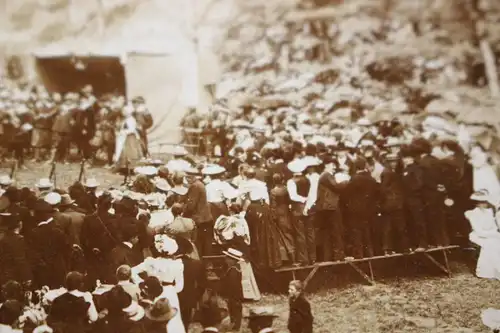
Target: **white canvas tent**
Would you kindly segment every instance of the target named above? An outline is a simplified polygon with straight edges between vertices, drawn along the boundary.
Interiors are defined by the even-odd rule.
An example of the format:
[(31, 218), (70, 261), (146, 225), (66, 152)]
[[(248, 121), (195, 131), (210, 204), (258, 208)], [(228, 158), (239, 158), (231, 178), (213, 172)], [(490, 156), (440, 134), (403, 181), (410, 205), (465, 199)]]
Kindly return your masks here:
[[(168, 151), (170, 145), (162, 145), (166, 143), (172, 144), (178, 143), (181, 138), (180, 122), (188, 107), (195, 106), (202, 110), (207, 108), (208, 101), (201, 88), (197, 70), (197, 56), (188, 45), (170, 45), (166, 43), (158, 43), (158, 39), (152, 38), (143, 38), (136, 40), (129, 40), (125, 43), (109, 41), (101, 44), (64, 41), (44, 48), (34, 52), (35, 66), (39, 81), (45, 85), (49, 91), (63, 90), (72, 84), (79, 86), (90, 83), (96, 86), (103, 92), (110, 92), (110, 85), (116, 82), (115, 92), (123, 92), (129, 99), (138, 96), (143, 96), (153, 117), (154, 125), (148, 134), (150, 147), (153, 152), (158, 152), (161, 145), (163, 151)], [(84, 71), (91, 72), (82, 78), (76, 69), (65, 74), (61, 67), (46, 65), (51, 62), (58, 62), (58, 60), (69, 62), (79, 59), (88, 66)], [(77, 80), (94, 82), (69, 82)], [(133, 43), (133, 48), (128, 44)]]

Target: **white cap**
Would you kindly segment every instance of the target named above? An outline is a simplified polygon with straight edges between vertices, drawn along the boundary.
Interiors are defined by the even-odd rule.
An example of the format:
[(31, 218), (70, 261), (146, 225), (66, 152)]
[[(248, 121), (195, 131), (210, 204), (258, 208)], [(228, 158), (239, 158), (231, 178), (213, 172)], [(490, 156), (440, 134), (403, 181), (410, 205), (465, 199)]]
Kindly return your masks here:
[(148, 176), (152, 176), (157, 174), (158, 173), (158, 169), (156, 167), (152, 166), (140, 166), (142, 167), (137, 167), (134, 169), (134, 173)]
[(53, 206), (57, 205), (60, 203), (61, 203), (62, 198), (60, 194), (55, 192), (50, 192), (44, 197), (44, 201), (48, 203)]
[(219, 165), (213, 164), (215, 165), (209, 165), (202, 169), (202, 174), (207, 175), (212, 175), (221, 174), (225, 172), (226, 170), (225, 168)]

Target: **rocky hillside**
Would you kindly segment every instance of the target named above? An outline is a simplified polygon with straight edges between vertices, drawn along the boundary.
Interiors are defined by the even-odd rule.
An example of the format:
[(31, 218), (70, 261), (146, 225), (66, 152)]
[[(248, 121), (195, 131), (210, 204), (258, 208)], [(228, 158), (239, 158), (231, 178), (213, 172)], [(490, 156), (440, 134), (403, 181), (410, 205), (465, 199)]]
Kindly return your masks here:
[(491, 125), (497, 128), (500, 123), (498, 98), (490, 98), (483, 55), (479, 46), (479, 41), (487, 41), (496, 59), (497, 71), (500, 64), (500, 2), (482, 0), (477, 11), (472, 6), (473, 1), (427, 1), (395, 0), (381, 1), (351, 0), (347, 1), (329, 1), (335, 4), (318, 9), (303, 2), (294, 8), (287, 4), (273, 10), (260, 8), (231, 30), (230, 39), (225, 45), (224, 54), (228, 70), (221, 88), (221, 96), (228, 97), (229, 104), (261, 103), (265, 106), (278, 103), (290, 105), (308, 110), (322, 108), (335, 121), (353, 112), (358, 116), (365, 114), (374, 119), (397, 115), (411, 121), (423, 114), (434, 113), (468, 125)]

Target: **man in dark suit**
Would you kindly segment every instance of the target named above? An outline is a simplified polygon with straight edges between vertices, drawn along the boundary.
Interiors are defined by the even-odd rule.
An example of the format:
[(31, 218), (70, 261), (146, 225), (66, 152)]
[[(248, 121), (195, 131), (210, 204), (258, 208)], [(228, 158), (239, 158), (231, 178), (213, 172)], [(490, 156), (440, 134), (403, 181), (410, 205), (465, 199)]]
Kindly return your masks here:
[(402, 146), (400, 150), (400, 155), (403, 162), (402, 186), (404, 199), (405, 199), (405, 209), (407, 213), (408, 221), (408, 226), (414, 236), (413, 242), (416, 247), (416, 251), (424, 251), (428, 247), (427, 227), (425, 221), (424, 209), (423, 192), (424, 173), (420, 165), (415, 162), (416, 153), (410, 146)]
[(427, 227), (429, 231), (428, 235), (433, 246), (446, 246), (450, 243), (448, 234), (446, 230), (446, 212), (444, 202), (446, 198), (446, 188), (444, 184), (445, 177), (441, 173), (440, 161), (435, 157), (431, 155), (432, 150), (432, 146), (429, 141), (422, 138), (418, 138), (412, 142), (415, 151), (419, 154), (417, 162), (423, 171), (423, 195)]
[(117, 268), (123, 265), (127, 265), (131, 267), (136, 266), (141, 263), (144, 259), (143, 255), (141, 251), (135, 247), (139, 240), (139, 232), (137, 224), (132, 222), (124, 221), (120, 221), (125, 224), (121, 227), (120, 227), (122, 239), (122, 243), (117, 245), (111, 250), (109, 259), (110, 267), (110, 276), (116, 272)]
[(108, 194), (103, 194), (98, 201), (98, 207), (95, 213), (86, 216), (82, 225), (80, 241), (87, 262), (88, 276), (92, 286), (98, 279), (104, 282), (108, 279), (111, 279), (110, 282), (114, 280), (114, 272), (112, 279), (108, 274), (107, 267), (108, 265), (107, 260), (111, 251), (118, 243), (118, 237), (116, 227), (116, 218), (108, 212), (112, 205), (112, 197)]
[(50, 288), (56, 289), (62, 286), (68, 270), (71, 251), (71, 245), (64, 234), (54, 222), (53, 213), (53, 209), (45, 200), (39, 199), (36, 203), (34, 208), (37, 225), (32, 231), (28, 239), (27, 239), (30, 251), (30, 256), (32, 264), (35, 286), (39, 288), (46, 285)]
[(196, 223), (197, 227), (196, 245), (200, 255), (201, 256), (211, 255), (212, 251), (213, 229), (213, 220), (209, 204), (207, 200), (207, 195), (205, 186), (200, 178), (201, 172), (197, 169), (192, 169), (188, 171), (188, 179), (189, 187), (185, 206), (183, 216), (191, 219)]
[(21, 227), (20, 221), (17, 216), (9, 213), (0, 213), (0, 224), (2, 228), (6, 228), (5, 232), (0, 234), (0, 286), (10, 280), (17, 281), (26, 285), (31, 285), (32, 273), (28, 257), (27, 247), (25, 243), (24, 237), (19, 234)]
[(378, 183), (375, 181), (367, 170), (367, 165), (364, 158), (358, 157), (354, 162), (355, 173), (345, 188), (346, 212), (350, 227), (352, 251), (352, 256), (357, 259), (365, 257), (372, 257), (374, 253), (373, 247), (372, 228), (376, 218), (378, 210), (379, 188)]
[(402, 176), (399, 164), (399, 157), (395, 154), (386, 156), (386, 164), (381, 174), (381, 211), (382, 217), (381, 221), (382, 225), (382, 247), (385, 254), (390, 254), (395, 251), (407, 251), (410, 247), (408, 239), (408, 233), (404, 205), (405, 200), (402, 181)]
[(317, 213), (316, 217), (318, 230), (317, 234), (319, 239), (317, 241), (322, 253), (324, 261), (335, 260), (341, 260), (345, 258), (343, 236), (344, 238), (344, 231), (341, 208), (339, 203), (341, 191), (346, 187), (347, 182), (337, 182), (335, 178), (335, 161), (329, 156), (325, 156), (323, 162), (325, 168), (319, 179), (316, 205)]

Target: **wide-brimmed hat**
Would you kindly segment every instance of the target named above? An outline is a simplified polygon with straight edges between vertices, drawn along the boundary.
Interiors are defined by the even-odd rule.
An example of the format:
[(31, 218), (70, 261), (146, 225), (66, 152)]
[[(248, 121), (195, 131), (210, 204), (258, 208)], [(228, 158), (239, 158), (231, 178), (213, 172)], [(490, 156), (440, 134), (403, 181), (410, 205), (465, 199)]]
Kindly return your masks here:
[(287, 168), (294, 173), (301, 173), (307, 168), (307, 164), (301, 159), (297, 159), (288, 163)]
[(101, 185), (100, 184), (95, 178), (88, 178), (83, 185), (88, 188), (95, 188)]
[(61, 200), (60, 205), (63, 206), (67, 206), (71, 205), (75, 203), (75, 199), (74, 201), (69, 194), (64, 194), (62, 195), (61, 196)]
[(158, 169), (156, 167), (152, 166), (140, 166), (142, 167), (137, 167), (134, 169), (134, 173), (137, 174), (139, 174), (147, 176), (153, 176), (157, 174), (158, 173)]
[(198, 168), (194, 167), (190, 167), (185, 170), (185, 172), (189, 175), (193, 175), (197, 176), (201, 175), (201, 170)]
[(184, 156), (188, 155), (188, 151), (182, 146), (177, 146), (173, 148), (172, 155), (177, 156)]
[(150, 320), (158, 322), (167, 322), (171, 319), (178, 313), (178, 309), (172, 307), (168, 299), (166, 298), (161, 298), (156, 301), (146, 312), (146, 317)]
[(159, 190), (165, 192), (169, 191), (171, 188), (171, 187), (167, 180), (163, 179), (164, 178), (160, 178), (155, 181), (155, 187)]
[(261, 306), (259, 307), (255, 307), (250, 309), (248, 315), (244, 317), (250, 319), (255, 318), (259, 318), (266, 317), (277, 318), (278, 316), (274, 314), (274, 310), (272, 307), (266, 306)]
[(50, 179), (46, 178), (42, 178), (34, 185), (38, 188), (52, 188), (54, 184), (52, 183)]
[(216, 175), (223, 174), (226, 170), (225, 168), (219, 165), (215, 164), (211, 165), (209, 165), (203, 168), (201, 172), (202, 172), (203, 175)]
[(3, 186), (8, 186), (12, 184), (13, 182), (13, 181), (9, 175), (1, 175), (0, 178), (0, 185)]
[(232, 248), (228, 248), (226, 251), (222, 251), (223, 254), (233, 259), (240, 261), (244, 261), (243, 257), (243, 253), (240, 251)]

